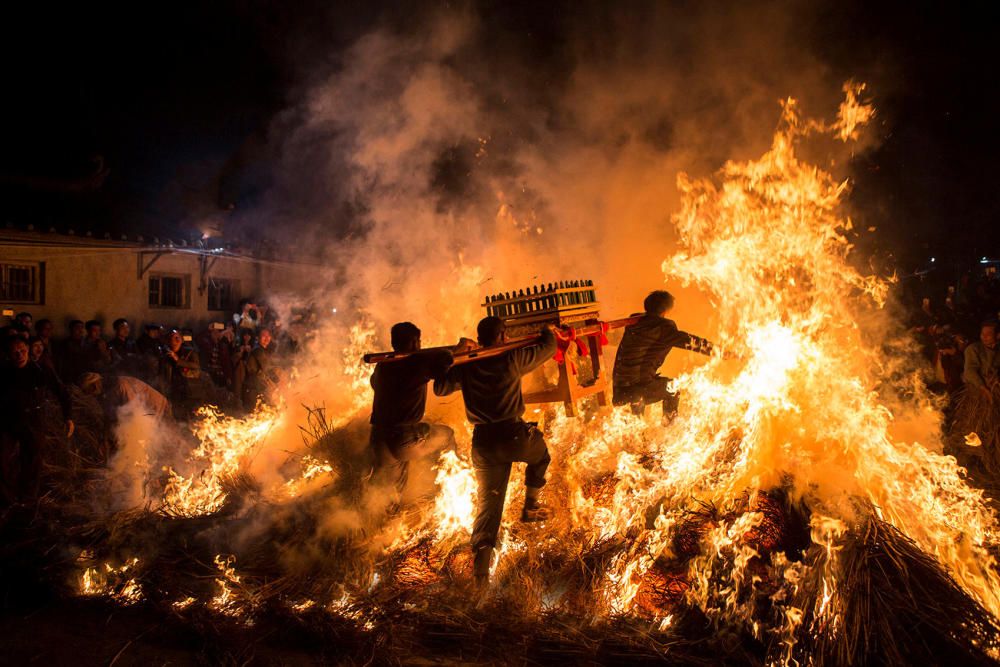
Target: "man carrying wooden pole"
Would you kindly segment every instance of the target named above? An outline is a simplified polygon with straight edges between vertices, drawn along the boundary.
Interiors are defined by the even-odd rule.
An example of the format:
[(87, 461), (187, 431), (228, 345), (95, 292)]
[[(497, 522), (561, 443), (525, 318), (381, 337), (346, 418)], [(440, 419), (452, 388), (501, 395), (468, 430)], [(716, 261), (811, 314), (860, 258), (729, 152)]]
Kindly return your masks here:
[[(477, 508), (472, 537), (475, 582), (481, 586), (488, 581), (492, 559), (501, 522), (512, 462), (527, 462), (525, 479), (526, 495), (521, 521), (545, 521), (550, 515), (549, 509), (539, 502), (539, 495), (546, 481), (545, 475), (550, 459), (543, 435), (535, 423), (523, 421), (525, 405), (521, 389), (522, 377), (550, 359), (557, 350), (554, 326), (546, 325), (536, 343), (468, 364), (452, 366), (443, 377), (434, 382), (434, 393), (442, 397), (461, 389), (468, 419), (473, 425), (472, 458), (478, 484)], [(505, 324), (500, 318), (490, 316), (480, 321), (477, 331), (479, 345), (486, 347), (501, 345), (506, 342)]]

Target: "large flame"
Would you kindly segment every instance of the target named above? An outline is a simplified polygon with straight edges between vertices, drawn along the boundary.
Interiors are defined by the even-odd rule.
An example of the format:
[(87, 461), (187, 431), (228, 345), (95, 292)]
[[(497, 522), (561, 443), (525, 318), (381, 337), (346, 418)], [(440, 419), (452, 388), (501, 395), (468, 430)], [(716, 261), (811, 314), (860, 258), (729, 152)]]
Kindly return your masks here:
[(280, 417), (278, 410), (261, 403), (254, 412), (244, 418), (227, 417), (212, 405), (198, 409), (198, 420), (192, 429), (200, 443), (189, 459), (194, 472), (185, 477), (170, 468), (162, 505), (165, 511), (180, 516), (193, 516), (214, 512), (222, 507), (227, 497), (226, 486), (248, 464)]

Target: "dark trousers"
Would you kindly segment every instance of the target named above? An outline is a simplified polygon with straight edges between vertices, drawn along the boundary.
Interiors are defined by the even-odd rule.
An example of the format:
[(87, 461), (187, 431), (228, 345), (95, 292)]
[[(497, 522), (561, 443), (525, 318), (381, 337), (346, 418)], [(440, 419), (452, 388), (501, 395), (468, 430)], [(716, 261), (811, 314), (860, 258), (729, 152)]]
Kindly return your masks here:
[(679, 394), (668, 390), (668, 383), (673, 380), (670, 378), (657, 376), (646, 383), (628, 386), (614, 386), (612, 403), (617, 406), (624, 405), (631, 405), (633, 413), (640, 415), (644, 413), (646, 405), (662, 402), (663, 416), (668, 419), (676, 415), (679, 405)]
[(373, 425), (370, 441), (373, 451), (378, 478), (394, 484), (399, 491), (403, 491), (408, 484), (411, 462), (425, 462), (430, 466), (436, 460), (442, 451), (455, 448), (454, 432), (450, 427), (438, 424), (421, 423), (388, 428)]
[(472, 546), (474, 551), (487, 546), (495, 548), (504, 507), (507, 488), (512, 462), (526, 462), (525, 485), (531, 487), (542, 487), (546, 484), (545, 473), (551, 460), (542, 433), (534, 423), (513, 420), (496, 424), (476, 425), (473, 434), (472, 459), (478, 484), (477, 511), (472, 534)]

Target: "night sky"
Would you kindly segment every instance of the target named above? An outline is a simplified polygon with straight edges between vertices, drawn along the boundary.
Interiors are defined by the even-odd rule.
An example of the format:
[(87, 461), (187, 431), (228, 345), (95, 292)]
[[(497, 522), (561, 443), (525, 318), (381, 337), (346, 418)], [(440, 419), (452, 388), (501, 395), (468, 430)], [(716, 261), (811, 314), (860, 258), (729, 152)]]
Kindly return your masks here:
[[(4, 96), (0, 188), (4, 203), (0, 219), (24, 226), (109, 230), (116, 233), (190, 234), (182, 220), (253, 203), (267, 183), (268, 155), (263, 149), (273, 119), (353, 40), (377, 23), (388, 22), (402, 30), (417, 29), (420, 12), (445, 3), (305, 2), (263, 2), (161, 3), (154, 12), (144, 3), (112, 8), (85, 3), (68, 10), (4, 10), (2, 34)], [(801, 36), (821, 62), (840, 78), (869, 81), (876, 96), (882, 143), (855, 160), (852, 202), (880, 224), (883, 239), (910, 265), (926, 255), (961, 258), (1000, 254), (996, 231), (1000, 216), (996, 166), (998, 154), (997, 30), (986, 9), (971, 9), (967, 3), (878, 3), (854, 2), (790, 4), (801, 17)], [(497, 33), (497, 48), (517, 48), (538, 62), (539, 78), (562, 76), (571, 64), (559, 47), (566, 25), (599, 4), (566, 1), (538, 9), (535, 3), (479, 3), (474, 8)]]

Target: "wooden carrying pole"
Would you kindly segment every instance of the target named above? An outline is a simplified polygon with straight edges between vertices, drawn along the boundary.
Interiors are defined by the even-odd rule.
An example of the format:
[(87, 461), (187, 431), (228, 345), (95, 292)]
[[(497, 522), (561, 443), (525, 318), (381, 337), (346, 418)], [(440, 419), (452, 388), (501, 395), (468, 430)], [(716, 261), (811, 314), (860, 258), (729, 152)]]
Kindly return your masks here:
[[(520, 338), (498, 345), (479, 348), (454, 355), (454, 364), (456, 365), (493, 357), (517, 349), (529, 346), (538, 343), (541, 338), (541, 333), (531, 336)], [(638, 321), (639, 315), (616, 320), (588, 324), (578, 327), (563, 327), (564, 331), (573, 330), (577, 338), (599, 335), (603, 330), (605, 324), (608, 330), (620, 328), (633, 324)], [(365, 363), (387, 363), (404, 359), (412, 355), (431, 350), (444, 350), (451, 349), (451, 345), (442, 347), (428, 348), (415, 352), (392, 352), (370, 353), (364, 355), (363, 359)]]

